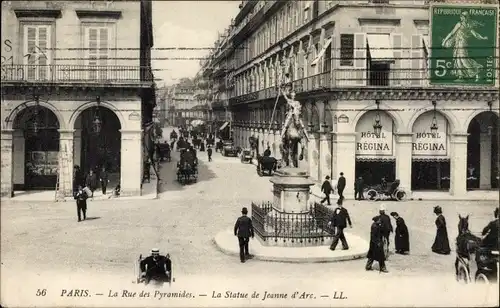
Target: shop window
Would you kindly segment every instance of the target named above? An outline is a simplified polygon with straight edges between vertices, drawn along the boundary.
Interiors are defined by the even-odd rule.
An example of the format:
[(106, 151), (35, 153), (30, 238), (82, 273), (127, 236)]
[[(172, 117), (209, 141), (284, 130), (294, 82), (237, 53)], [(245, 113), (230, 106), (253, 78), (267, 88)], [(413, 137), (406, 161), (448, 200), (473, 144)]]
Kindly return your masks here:
[(396, 165), (394, 160), (369, 160), (365, 161), (361, 160), (357, 160), (355, 170), (356, 178), (362, 177), (366, 186), (371, 186), (380, 185), (384, 180), (389, 183), (394, 182), (396, 174), (395, 165)]
[(428, 161), (413, 161), (412, 166), (412, 190), (443, 190), (447, 191), (450, 187), (450, 164), (449, 160), (435, 161), (430, 160)]

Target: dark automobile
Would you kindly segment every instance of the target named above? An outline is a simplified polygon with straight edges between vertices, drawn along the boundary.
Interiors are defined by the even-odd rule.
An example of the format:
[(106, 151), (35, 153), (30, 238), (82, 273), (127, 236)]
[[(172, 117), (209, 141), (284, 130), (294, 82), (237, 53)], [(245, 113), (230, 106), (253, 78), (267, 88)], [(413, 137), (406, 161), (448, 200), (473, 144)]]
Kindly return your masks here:
[(232, 156), (236, 157), (238, 155), (238, 151), (236, 147), (234, 146), (232, 142), (228, 141), (224, 141), (223, 144), (222, 152), (223, 156)]

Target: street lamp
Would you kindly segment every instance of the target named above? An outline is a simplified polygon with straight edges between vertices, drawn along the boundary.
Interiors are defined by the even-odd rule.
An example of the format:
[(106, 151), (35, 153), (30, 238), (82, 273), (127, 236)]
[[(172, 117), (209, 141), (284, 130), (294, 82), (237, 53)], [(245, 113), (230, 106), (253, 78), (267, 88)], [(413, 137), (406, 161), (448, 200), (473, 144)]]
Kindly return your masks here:
[(436, 101), (433, 101), (432, 103), (434, 108), (433, 119), (432, 117), (431, 128), (430, 126), (431, 133), (436, 133), (438, 130), (437, 117), (436, 118), (437, 112), (437, 108), (436, 110), (437, 105)]
[(377, 138), (380, 138), (382, 127), (380, 115), (380, 109), (379, 107), (380, 103), (377, 99), (376, 102), (375, 102), (377, 106), (376, 113), (373, 126), (374, 132)]
[(35, 105), (33, 115), (31, 119), (31, 132), (35, 137), (38, 133), (40, 128), (39, 125), (38, 120), (39, 122), (39, 96), (37, 95), (35, 95)]
[(100, 119), (99, 113), (100, 97), (101, 96), (97, 96), (96, 98), (97, 106), (96, 111), (93, 122), (93, 129), (94, 133), (99, 134), (101, 131), (102, 123)]

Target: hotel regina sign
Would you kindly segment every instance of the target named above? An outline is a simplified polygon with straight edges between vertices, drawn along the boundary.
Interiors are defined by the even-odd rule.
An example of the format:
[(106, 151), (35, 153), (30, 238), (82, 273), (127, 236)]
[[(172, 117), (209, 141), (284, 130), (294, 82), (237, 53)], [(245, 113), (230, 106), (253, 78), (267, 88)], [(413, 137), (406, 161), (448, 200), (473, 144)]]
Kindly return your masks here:
[(485, 5), (477, 6), (463, 6), (455, 4), (451, 5), (436, 5), (431, 7), (431, 18), (430, 83), (435, 85), (441, 84), (494, 86), (497, 76), (497, 53), (496, 49), (498, 22), (498, 7)]

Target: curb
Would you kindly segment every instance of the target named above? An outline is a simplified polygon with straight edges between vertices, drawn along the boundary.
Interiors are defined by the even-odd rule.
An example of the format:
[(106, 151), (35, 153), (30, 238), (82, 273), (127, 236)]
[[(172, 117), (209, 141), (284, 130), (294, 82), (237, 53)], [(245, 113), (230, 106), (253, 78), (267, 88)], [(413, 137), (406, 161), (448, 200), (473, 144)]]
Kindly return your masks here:
[[(269, 255), (263, 255), (259, 252), (252, 251), (253, 259), (255, 260), (271, 262), (290, 263), (325, 263), (340, 262), (354, 260), (366, 257), (368, 250), (368, 242), (358, 237), (366, 247), (366, 249), (361, 249), (366, 252), (356, 252), (346, 255), (334, 255), (326, 257), (316, 257), (308, 255), (304, 255), (303, 257), (288, 257), (286, 253), (286, 249), (292, 249), (294, 248), (282, 247), (277, 248), (270, 245), (274, 249), (279, 249), (280, 254), (275, 256)], [(223, 237), (227, 230), (218, 233), (212, 240), (212, 241), (218, 250), (227, 255), (239, 257), (239, 252), (235, 251), (235, 249), (230, 249), (223, 246), (228, 246), (219, 243), (218, 238)], [(321, 247), (330, 252), (328, 249), (328, 245), (324, 245), (320, 246), (308, 247), (299, 248), (305, 250), (309, 248), (314, 248)], [(255, 240), (253, 245), (259, 245), (263, 247), (268, 247), (261, 245), (259, 239)], [(233, 247), (237, 246), (236, 239)], [(350, 235), (350, 237), (354, 237), (354, 235)]]

